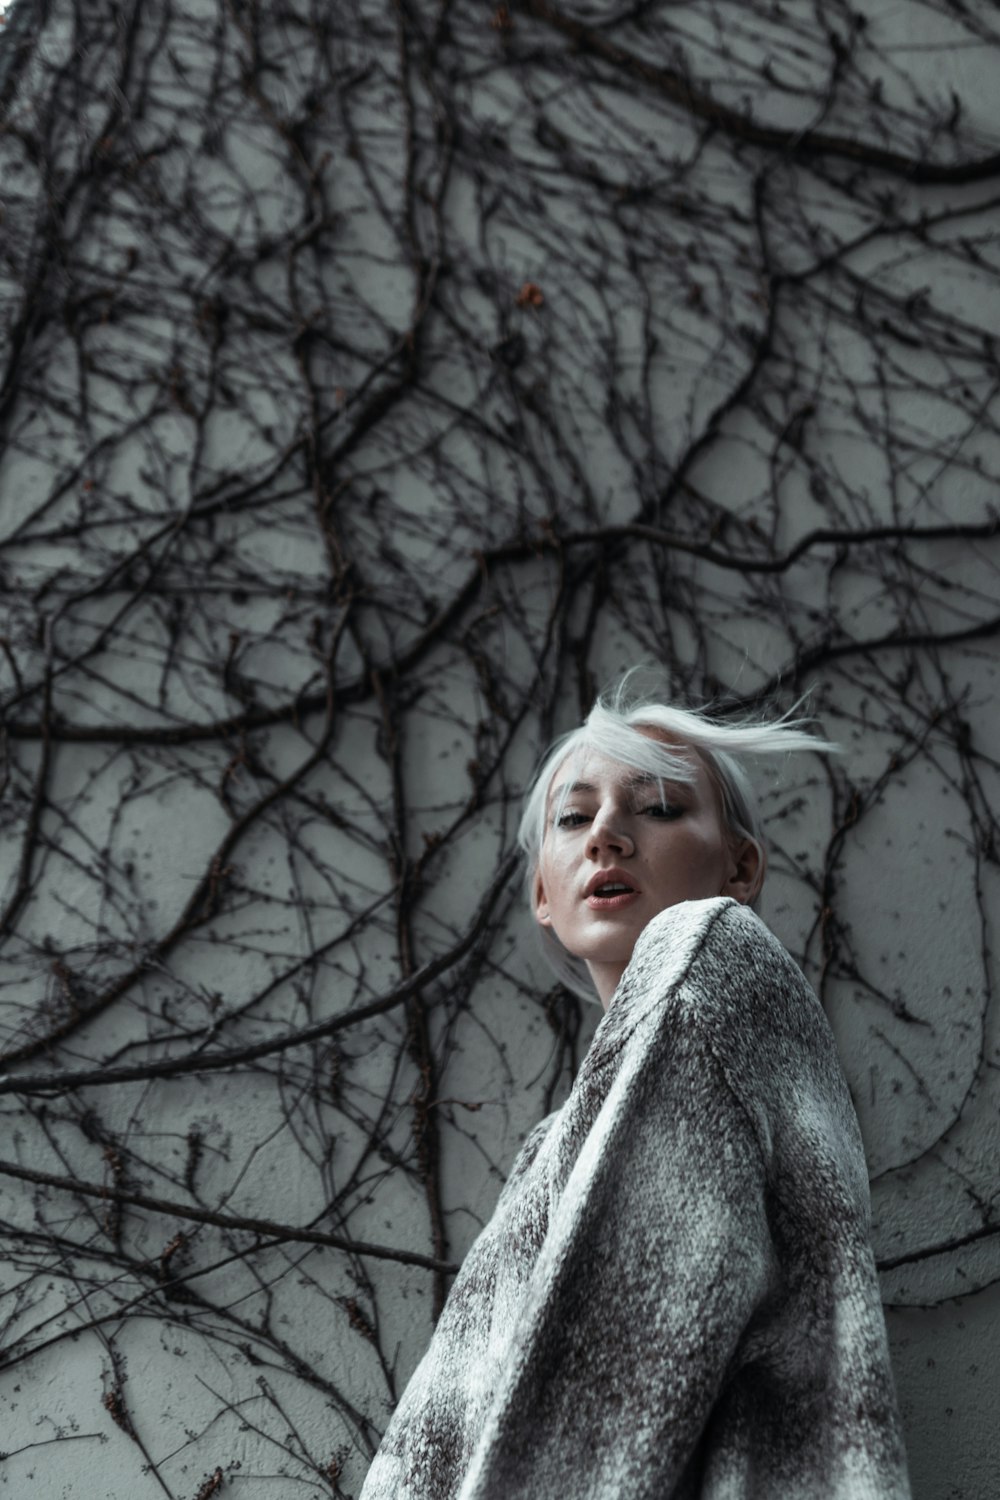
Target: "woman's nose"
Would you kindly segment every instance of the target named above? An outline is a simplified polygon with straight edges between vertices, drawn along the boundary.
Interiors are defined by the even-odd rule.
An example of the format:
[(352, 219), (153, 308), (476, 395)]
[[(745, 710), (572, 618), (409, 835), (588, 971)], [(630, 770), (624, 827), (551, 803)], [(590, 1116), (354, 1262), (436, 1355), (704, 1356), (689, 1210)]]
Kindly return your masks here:
[(621, 826), (620, 821), (612, 814), (605, 815), (601, 813), (595, 819), (591, 826), (590, 838), (588, 842), (588, 853), (599, 855), (605, 849), (627, 856), (634, 852), (634, 842)]

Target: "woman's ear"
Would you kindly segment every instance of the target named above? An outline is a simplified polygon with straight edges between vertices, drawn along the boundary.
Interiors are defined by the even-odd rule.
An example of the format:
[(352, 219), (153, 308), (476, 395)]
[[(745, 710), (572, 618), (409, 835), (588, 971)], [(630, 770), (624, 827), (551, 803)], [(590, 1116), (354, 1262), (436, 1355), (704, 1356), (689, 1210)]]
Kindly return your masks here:
[(743, 904), (750, 904), (755, 900), (763, 884), (766, 867), (766, 857), (763, 849), (757, 840), (747, 837), (731, 845), (731, 867), (730, 874), (720, 894), (732, 897)]
[(542, 925), (551, 925), (551, 918), (540, 871), (536, 869), (533, 885), (533, 897), (532, 904), (536, 920)]

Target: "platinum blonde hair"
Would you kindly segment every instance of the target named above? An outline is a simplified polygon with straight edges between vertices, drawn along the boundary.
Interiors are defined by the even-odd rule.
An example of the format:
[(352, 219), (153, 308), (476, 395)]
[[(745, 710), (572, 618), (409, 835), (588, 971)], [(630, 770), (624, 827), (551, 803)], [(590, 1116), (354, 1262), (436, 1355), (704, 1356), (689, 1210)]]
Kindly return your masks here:
[[(679, 707), (657, 695), (637, 694), (632, 687), (634, 676), (645, 669), (635, 666), (598, 697), (583, 725), (556, 738), (527, 789), (517, 840), (525, 857), (528, 902), (534, 911), (533, 888), (547, 826), (561, 816), (578, 763), (584, 754), (594, 752), (658, 778), (661, 801), (665, 802), (664, 780), (691, 783), (697, 775), (689, 760), (659, 740), (642, 733), (641, 728), (662, 729), (699, 753), (718, 795), (725, 830), (735, 844), (750, 838), (761, 852), (762, 868), (766, 859), (762, 819), (752, 782), (741, 758), (780, 754), (793, 751), (838, 752), (841, 747), (806, 730), (814, 721), (807, 716), (795, 716), (803, 700), (776, 719), (748, 715), (723, 718), (717, 709)], [(559, 980), (580, 997), (596, 1002), (598, 995), (585, 962), (569, 953), (550, 927), (538, 927), (544, 956)], [(553, 808), (547, 806), (555, 773), (568, 762), (568, 778)]]

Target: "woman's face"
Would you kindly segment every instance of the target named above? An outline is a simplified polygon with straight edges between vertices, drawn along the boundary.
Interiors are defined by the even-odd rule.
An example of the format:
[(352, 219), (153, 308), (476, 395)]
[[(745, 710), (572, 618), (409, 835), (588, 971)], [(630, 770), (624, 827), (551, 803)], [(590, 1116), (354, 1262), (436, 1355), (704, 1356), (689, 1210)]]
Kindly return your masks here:
[[(642, 772), (594, 752), (585, 755), (571, 772), (571, 759), (552, 778), (545, 834), (533, 890), (537, 921), (551, 928), (568, 951), (586, 962), (605, 1009), (629, 961), (638, 935), (653, 917), (668, 906), (687, 900), (726, 895), (745, 903), (754, 897), (762, 874), (760, 851), (750, 839), (736, 845), (723, 827), (718, 795), (703, 761), (694, 749), (658, 730), (644, 729), (640, 732), (663, 741), (689, 759), (697, 775), (692, 783), (664, 781), (665, 806), (661, 803), (658, 783)], [(557, 826), (552, 821), (563, 783), (570, 774), (574, 778)]]

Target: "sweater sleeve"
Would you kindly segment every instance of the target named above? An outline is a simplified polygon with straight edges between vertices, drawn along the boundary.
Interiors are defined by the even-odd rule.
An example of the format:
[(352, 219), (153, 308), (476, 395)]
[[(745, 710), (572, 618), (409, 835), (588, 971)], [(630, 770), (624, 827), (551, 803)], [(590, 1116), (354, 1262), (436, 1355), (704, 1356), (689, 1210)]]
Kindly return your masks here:
[(710, 1413), (742, 1334), (772, 1282), (776, 1267), (765, 1213), (765, 1170), (754, 1128), (697, 1026), (669, 1026), (654, 1012), (630, 1034), (606, 1099), (566, 1179), (530, 1283), (503, 1375), (459, 1496), (464, 1500), (603, 1500), (682, 1494)]

